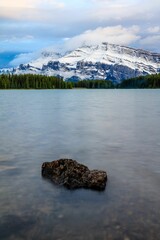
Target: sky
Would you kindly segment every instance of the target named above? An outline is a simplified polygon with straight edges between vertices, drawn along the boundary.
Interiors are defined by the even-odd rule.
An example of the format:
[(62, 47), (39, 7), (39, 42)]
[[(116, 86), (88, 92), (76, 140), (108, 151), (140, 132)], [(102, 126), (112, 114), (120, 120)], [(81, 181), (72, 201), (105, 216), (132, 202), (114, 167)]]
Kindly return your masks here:
[(6, 59), (12, 64), (19, 63), (12, 59), (27, 61), (32, 57), (32, 52), (37, 52), (51, 46), (59, 51), (66, 51), (71, 50), (85, 44), (97, 44), (101, 42), (108, 42), (143, 49), (160, 53), (160, 0), (0, 0), (0, 66), (2, 66)]

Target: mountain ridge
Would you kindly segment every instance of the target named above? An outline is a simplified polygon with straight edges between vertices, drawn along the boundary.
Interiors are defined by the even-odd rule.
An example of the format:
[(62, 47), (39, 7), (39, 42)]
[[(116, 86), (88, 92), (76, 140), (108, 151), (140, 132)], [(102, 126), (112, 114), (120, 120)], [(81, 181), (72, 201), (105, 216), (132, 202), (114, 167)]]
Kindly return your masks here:
[(160, 53), (155, 53), (141, 49), (137, 49), (129, 47), (104, 42), (96, 45), (84, 45), (72, 51), (70, 51), (64, 54), (56, 53), (49, 50), (43, 51), (40, 57), (35, 60), (31, 61), (27, 64), (21, 64), (16, 68), (12, 70), (13, 73), (20, 74), (29, 73), (42, 74), (50, 76), (62, 76), (66, 80), (73, 80), (94, 79), (98, 79), (111, 80), (114, 82), (120, 82), (125, 79), (151, 74), (155, 74), (160, 72)]

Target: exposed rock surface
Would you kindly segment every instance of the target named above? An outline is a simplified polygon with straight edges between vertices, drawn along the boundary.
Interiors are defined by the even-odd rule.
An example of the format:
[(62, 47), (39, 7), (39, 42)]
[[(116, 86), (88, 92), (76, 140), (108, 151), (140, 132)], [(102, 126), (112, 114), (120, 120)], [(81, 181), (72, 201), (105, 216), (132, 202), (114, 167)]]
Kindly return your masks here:
[(90, 171), (87, 166), (80, 164), (76, 161), (71, 159), (59, 159), (61, 160), (57, 160), (50, 162), (44, 162), (42, 165), (42, 176), (51, 179), (54, 183), (59, 184), (71, 189), (82, 188), (89, 188), (99, 190), (104, 190), (106, 185), (107, 177), (107, 175), (105, 171), (92, 170)]
[(61, 76), (65, 80), (75, 81), (75, 80), (91, 80), (95, 79), (104, 80), (110, 80), (114, 82), (120, 82), (125, 79), (132, 78), (140, 76), (144, 76), (148, 74), (155, 74), (160, 72), (160, 54), (138, 49), (131, 48), (114, 44), (110, 44), (106, 42), (96, 45), (84, 45), (72, 51), (62, 54), (53, 52), (53, 49), (42, 51), (38, 58), (33, 60), (28, 63), (24, 64), (20, 64), (19, 67), (12, 69), (0, 69), (0, 74), (6, 73), (15, 74), (41, 74), (51, 76)]

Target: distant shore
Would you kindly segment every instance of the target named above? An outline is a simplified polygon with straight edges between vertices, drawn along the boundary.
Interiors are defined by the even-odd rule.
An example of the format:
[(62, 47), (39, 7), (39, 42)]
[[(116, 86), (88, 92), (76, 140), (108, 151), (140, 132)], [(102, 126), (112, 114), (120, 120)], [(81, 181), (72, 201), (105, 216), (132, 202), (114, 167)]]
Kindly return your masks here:
[(160, 88), (160, 73), (158, 74), (142, 76), (125, 80), (124, 79), (121, 83), (117, 83), (110, 80), (91, 80), (69, 81), (70, 80), (64, 81), (61, 77), (55, 76), (50, 76), (38, 75), (30, 74), (16, 75), (4, 74), (0, 75), (0, 89), (23, 89), (27, 90), (34, 89), (68, 89), (148, 89), (153, 89)]

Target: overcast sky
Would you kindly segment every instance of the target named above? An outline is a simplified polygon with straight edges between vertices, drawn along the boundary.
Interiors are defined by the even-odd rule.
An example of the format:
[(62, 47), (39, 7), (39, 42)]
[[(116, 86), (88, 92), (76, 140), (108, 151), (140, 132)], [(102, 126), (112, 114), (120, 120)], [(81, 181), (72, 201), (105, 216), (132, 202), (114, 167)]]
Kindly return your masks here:
[(66, 50), (77, 47), (83, 44), (91, 43), (108, 42), (145, 49), (151, 51), (160, 52), (160, 0), (0, 0), (0, 52), (9, 51), (32, 52), (50, 46), (62, 45)]

